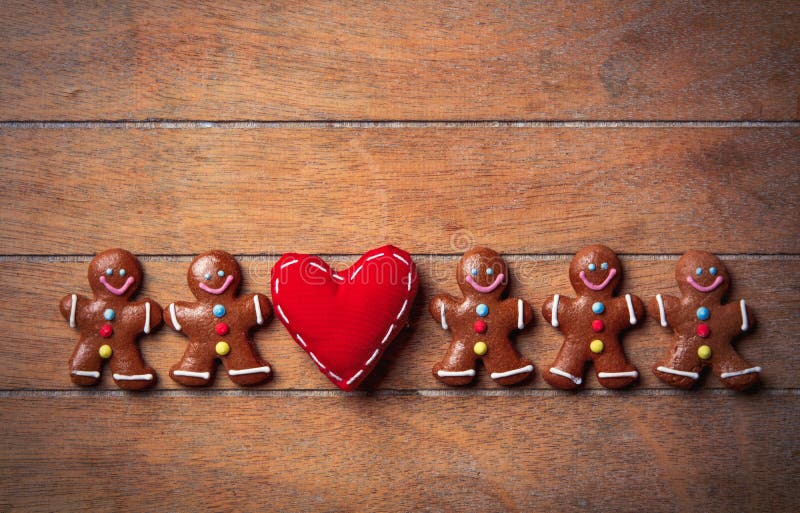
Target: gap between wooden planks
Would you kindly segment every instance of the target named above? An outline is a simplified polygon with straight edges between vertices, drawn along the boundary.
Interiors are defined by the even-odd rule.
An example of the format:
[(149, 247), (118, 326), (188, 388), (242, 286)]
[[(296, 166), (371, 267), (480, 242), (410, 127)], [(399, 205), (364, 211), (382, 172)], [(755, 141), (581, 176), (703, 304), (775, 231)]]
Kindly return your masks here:
[(797, 119), (800, 11), (792, 1), (734, 2), (628, 2), (622, 5), (609, 0), (567, 6), (557, 3), (443, 1), (434, 3), (416, 0), (388, 5), (382, 2), (327, 3), (323, 1), (255, 3), (236, 0), (221, 5), (212, 1), (191, 2), (134, 1), (123, 4), (71, 5), (6, 1), (0, 15), (0, 46), (4, 53), (4, 66), (0, 70), (0, 119), (33, 120), (115, 119), (236, 119), (285, 120), (375, 119), (394, 120), (505, 119), (710, 119)]
[(680, 253), (692, 247), (721, 253), (800, 254), (800, 238), (795, 236), (800, 214), (794, 206), (800, 201), (800, 128), (636, 128), (602, 129), (475, 127), (399, 129), (371, 128), (216, 129), (0, 129), (4, 176), (0, 192), (0, 254), (86, 254), (127, 241), (129, 251), (147, 254), (191, 254), (217, 247), (244, 254), (278, 254), (288, 251), (334, 254), (361, 252), (389, 241), (413, 253), (454, 254), (475, 241), (507, 253), (565, 254), (598, 240), (625, 253)]
[(800, 419), (797, 395), (739, 395), (735, 400), (707, 392), (641, 397), (618, 394), (609, 396), (505, 397), (152, 397), (137, 395), (118, 397), (5, 398), (0, 413), (0, 476), (0, 505), (7, 509), (221, 510), (340, 511), (667, 511), (795, 511), (800, 475), (794, 471), (800, 438), (775, 434), (792, 432)]
[[(5, 281), (0, 293), (0, 324), (16, 327), (0, 339), (0, 350), (17, 356), (8, 359), (0, 370), (0, 389), (76, 390), (70, 382), (67, 365), (77, 334), (58, 313), (60, 298), (69, 293), (89, 294), (85, 277), (88, 256), (67, 262), (38, 257), (29, 262), (18, 258), (0, 260), (0, 273)], [(731, 300), (744, 297), (755, 313), (756, 329), (740, 338), (737, 349), (755, 365), (762, 366), (765, 389), (800, 388), (795, 368), (800, 367), (800, 357), (790, 334), (800, 331), (796, 297), (800, 284), (800, 257), (738, 257), (725, 261), (732, 275)], [(411, 313), (412, 328), (403, 331), (363, 386), (365, 390), (385, 390), (448, 389), (431, 375), (431, 366), (443, 357), (450, 338), (427, 313), (427, 303), (432, 295), (442, 292), (458, 294), (454, 274), (458, 256), (416, 256), (421, 287)], [(536, 314), (533, 327), (517, 337), (517, 348), (536, 363), (536, 378), (522, 388), (550, 390), (539, 375), (553, 361), (562, 341), (560, 333), (545, 323), (539, 311), (547, 296), (555, 293), (574, 295), (568, 280), (569, 255), (554, 257), (509, 257), (511, 275), (510, 294), (532, 301)], [(277, 377), (259, 390), (327, 390), (333, 387), (274, 318), (266, 328), (255, 333), (260, 354), (270, 361)], [(658, 293), (677, 293), (673, 271), (677, 256), (639, 257), (623, 258), (624, 279), (621, 291), (637, 294), (646, 299)], [(671, 341), (671, 332), (660, 327), (656, 319), (647, 318), (639, 328), (628, 331), (623, 340), (627, 355), (640, 370), (642, 389), (665, 388), (650, 372), (650, 367), (665, 354)], [(162, 259), (144, 258), (145, 282), (139, 297), (149, 296), (164, 306), (173, 301), (190, 298), (185, 276), (189, 257)], [(167, 375), (167, 369), (181, 357), (188, 339), (166, 327), (141, 341), (145, 357), (160, 375), (159, 388), (180, 389)], [(269, 270), (275, 259), (242, 257), (245, 291), (268, 293)], [(492, 382), (480, 368), (475, 386), (464, 390), (504, 390)], [(235, 388), (220, 369), (213, 385), (215, 389)], [(337, 256), (328, 259), (335, 268), (347, 266), (358, 257)], [(707, 376), (701, 388), (719, 388), (723, 385), (713, 376)], [(591, 367), (587, 373), (587, 389), (600, 389)], [(116, 390), (106, 369), (101, 390)]]

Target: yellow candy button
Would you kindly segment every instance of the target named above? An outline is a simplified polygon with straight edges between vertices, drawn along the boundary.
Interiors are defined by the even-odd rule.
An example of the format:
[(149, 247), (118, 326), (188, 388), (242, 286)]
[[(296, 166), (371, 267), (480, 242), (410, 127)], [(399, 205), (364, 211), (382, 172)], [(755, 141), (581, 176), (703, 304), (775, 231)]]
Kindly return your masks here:
[(110, 358), (112, 354), (112, 349), (109, 345), (105, 344), (99, 348), (98, 352), (101, 357), (101, 358), (106, 359)]
[(480, 341), (475, 344), (473, 349), (476, 355), (481, 356), (485, 355), (488, 351), (488, 347), (486, 343), (482, 341)]
[(703, 345), (698, 348), (697, 353), (700, 358), (704, 360), (710, 359), (712, 352), (711, 348), (707, 345)]
[(216, 352), (219, 356), (223, 356), (227, 355), (230, 351), (230, 347), (228, 343), (224, 341), (221, 341), (216, 344), (215, 348)]
[(590, 344), (590, 349), (593, 353), (598, 354), (602, 353), (604, 349), (604, 344), (601, 340), (597, 339), (593, 340)]

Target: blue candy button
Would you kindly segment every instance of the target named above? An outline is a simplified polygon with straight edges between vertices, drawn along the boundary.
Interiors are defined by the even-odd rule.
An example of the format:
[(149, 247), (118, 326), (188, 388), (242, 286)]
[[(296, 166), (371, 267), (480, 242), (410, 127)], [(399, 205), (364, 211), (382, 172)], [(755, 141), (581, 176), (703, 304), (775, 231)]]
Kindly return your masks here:
[(224, 316), (226, 314), (226, 310), (224, 306), (220, 304), (215, 304), (212, 310), (214, 316), (219, 318)]
[(489, 312), (489, 307), (485, 304), (479, 304), (476, 308), (476, 312), (479, 316), (483, 317), (487, 316)]
[(107, 308), (106, 310), (105, 308), (103, 315), (106, 320), (111, 321), (115, 319), (115, 312), (112, 308)]
[(710, 315), (709, 309), (705, 307), (701, 307), (697, 309), (696, 315), (699, 320), (704, 321), (708, 319), (709, 319)]
[(593, 303), (592, 308), (593, 313), (598, 314), (598, 315), (603, 313), (605, 309), (604, 304), (601, 302), (597, 302)]

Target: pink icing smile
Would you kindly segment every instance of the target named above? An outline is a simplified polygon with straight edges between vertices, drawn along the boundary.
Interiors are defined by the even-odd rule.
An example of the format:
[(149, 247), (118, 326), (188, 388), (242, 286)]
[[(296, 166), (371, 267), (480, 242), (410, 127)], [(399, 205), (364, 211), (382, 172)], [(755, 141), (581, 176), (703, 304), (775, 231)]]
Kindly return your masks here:
[(226, 278), (224, 283), (220, 287), (215, 289), (208, 287), (205, 283), (201, 282), (199, 283), (199, 287), (203, 290), (209, 293), (217, 295), (222, 294), (230, 285), (233, 282), (234, 278), (230, 273)]
[(723, 281), (723, 276), (718, 276), (713, 283), (707, 286), (703, 286), (697, 283), (691, 276), (687, 276), (686, 281), (691, 285), (697, 290), (701, 292), (710, 292), (716, 289)]
[(111, 293), (119, 296), (125, 293), (134, 282), (135, 281), (133, 277), (129, 276), (121, 288), (117, 288), (108, 283), (105, 276), (100, 276), (99, 280), (105, 287)]
[(579, 276), (585, 285), (590, 289), (594, 291), (599, 291), (607, 287), (616, 274), (617, 272), (615, 268), (611, 268), (605, 280), (601, 284), (597, 285), (593, 283), (588, 280), (584, 271), (579, 272)]
[(484, 293), (488, 293), (494, 291), (500, 284), (504, 280), (505, 276), (502, 272), (496, 278), (492, 284), (485, 286), (480, 285), (473, 280), (472, 276), (467, 275), (466, 282), (474, 289), (479, 292)]

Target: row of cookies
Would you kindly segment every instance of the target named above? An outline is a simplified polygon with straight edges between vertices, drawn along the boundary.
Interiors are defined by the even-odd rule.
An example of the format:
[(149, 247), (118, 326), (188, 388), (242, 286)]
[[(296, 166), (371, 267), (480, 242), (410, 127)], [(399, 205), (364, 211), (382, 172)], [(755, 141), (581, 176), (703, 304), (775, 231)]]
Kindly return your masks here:
[[(199, 254), (189, 266), (187, 281), (196, 301), (171, 303), (164, 310), (152, 299), (130, 300), (142, 282), (142, 266), (134, 255), (120, 248), (100, 252), (89, 264), (88, 277), (94, 298), (68, 294), (60, 303), (61, 314), (81, 333), (69, 363), (72, 382), (81, 386), (98, 384), (104, 361), (108, 361), (115, 382), (123, 389), (138, 390), (154, 385), (157, 373), (145, 364), (138, 348), (138, 339), (164, 323), (190, 338), (182, 359), (169, 370), (171, 379), (188, 386), (210, 385), (218, 360), (223, 364), (231, 380), (241, 386), (261, 384), (273, 376), (270, 364), (257, 355), (249, 331), (266, 323), (272, 315), (272, 304), (264, 294), (238, 295), (242, 274), (235, 257), (220, 250)], [(418, 286), (416, 268), (409, 253), (393, 246), (384, 246), (368, 252), (349, 268), (338, 272), (317, 256), (292, 253), (283, 255), (272, 268), (271, 288), (278, 319), (323, 374), (342, 390), (354, 390), (374, 368), (386, 348), (407, 323)], [(474, 379), (478, 360), (482, 360), (493, 380), (506, 386), (521, 382), (533, 373), (533, 364), (515, 350), (509, 336), (533, 322), (533, 308), (524, 300), (502, 296), (509, 282), (509, 267), (499, 254), (487, 248), (474, 248), (461, 257), (456, 276), (464, 297), (434, 296), (429, 306), (432, 317), (454, 336), (446, 355), (433, 369), (434, 376), (448, 385), (466, 385)], [(612, 389), (627, 386), (638, 378), (638, 372), (626, 359), (619, 340), (620, 332), (640, 323), (645, 314), (644, 304), (636, 295), (613, 296), (622, 276), (622, 266), (614, 251), (596, 244), (577, 252), (570, 266), (570, 280), (578, 297), (552, 296), (541, 308), (546, 321), (564, 333), (564, 342), (555, 362), (542, 375), (553, 386), (569, 390), (581, 386), (585, 364), (591, 360), (601, 384)], [(691, 250), (679, 260), (676, 273), (682, 298), (657, 295), (649, 304), (650, 313), (676, 334), (669, 356), (654, 366), (654, 374), (671, 385), (689, 389), (698, 381), (702, 368), (710, 366), (728, 387), (740, 390), (756, 385), (761, 368), (748, 365), (732, 348), (731, 339), (751, 326), (751, 316), (745, 303), (721, 304), (731, 280), (723, 264), (711, 254)]]

